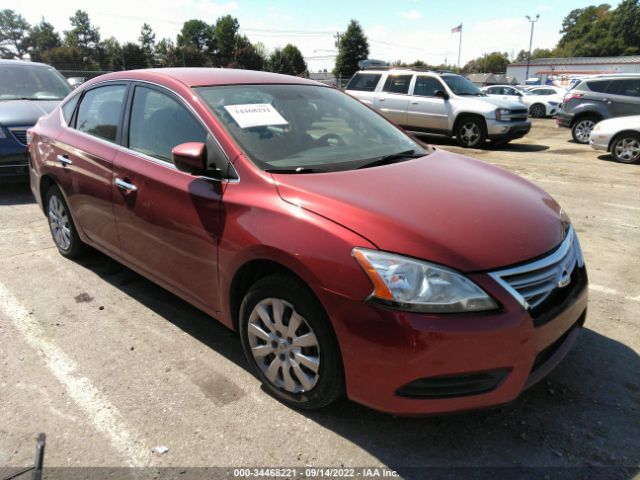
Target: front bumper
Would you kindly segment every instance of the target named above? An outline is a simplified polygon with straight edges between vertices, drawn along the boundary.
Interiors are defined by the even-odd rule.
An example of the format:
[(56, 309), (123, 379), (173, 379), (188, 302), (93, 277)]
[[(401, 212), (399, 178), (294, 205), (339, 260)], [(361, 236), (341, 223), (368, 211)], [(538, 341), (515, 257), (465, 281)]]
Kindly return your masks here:
[[(378, 410), (398, 415), (419, 415), (443, 413), (490, 407), (511, 402), (524, 390), (541, 379), (557, 365), (571, 347), (586, 316), (587, 298), (587, 286), (578, 290), (568, 306), (552, 319), (537, 328), (530, 316), (517, 301), (486, 275), (478, 274), (470, 277), (502, 303), (502, 310), (496, 313), (453, 315), (431, 315), (388, 310), (323, 291), (321, 299), (333, 321), (342, 352), (348, 397), (353, 400)], [(496, 372), (503, 376), (493, 388), (477, 394), (449, 395), (444, 398), (414, 398), (403, 396), (403, 388), (423, 379), (449, 383)]]
[(29, 174), (29, 154), (26, 146), (16, 145), (11, 144), (11, 145), (0, 147), (0, 178), (22, 178), (27, 179)]
[(517, 122), (505, 122), (494, 120), (487, 120), (487, 135), (490, 140), (511, 140), (523, 137), (531, 130), (531, 123), (529, 120)]
[(605, 135), (597, 134), (596, 132), (592, 132), (589, 143), (593, 149), (607, 152), (609, 149), (609, 144), (611, 137), (610, 135)]

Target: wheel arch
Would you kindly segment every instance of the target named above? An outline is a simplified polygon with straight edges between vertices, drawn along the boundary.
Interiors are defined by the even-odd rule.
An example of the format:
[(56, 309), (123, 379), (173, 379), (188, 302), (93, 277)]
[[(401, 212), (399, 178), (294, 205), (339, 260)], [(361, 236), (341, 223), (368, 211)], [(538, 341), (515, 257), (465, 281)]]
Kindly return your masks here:
[(588, 117), (592, 117), (596, 119), (596, 123), (606, 118), (599, 112), (592, 110), (587, 111), (583, 111), (576, 114), (573, 118), (571, 122), (571, 129), (578, 122), (583, 119)]
[(46, 213), (47, 206), (45, 202), (46, 198), (46, 193), (50, 187), (54, 185), (59, 186), (54, 177), (50, 175), (46, 174), (41, 176), (39, 183), (38, 192), (39, 192), (43, 213), (47, 214)]
[(616, 140), (618, 140), (622, 135), (629, 134), (633, 134), (637, 136), (640, 136), (640, 132), (636, 130), (632, 129), (626, 129), (619, 132), (612, 136), (611, 140), (609, 142), (607, 149), (608, 152), (611, 152), (612, 147)]
[(456, 117), (453, 126), (453, 134), (455, 135), (460, 123), (465, 119), (470, 118), (475, 118), (481, 120), (486, 132), (487, 128), (487, 122), (485, 116), (479, 113), (473, 112), (468, 112), (460, 112)]

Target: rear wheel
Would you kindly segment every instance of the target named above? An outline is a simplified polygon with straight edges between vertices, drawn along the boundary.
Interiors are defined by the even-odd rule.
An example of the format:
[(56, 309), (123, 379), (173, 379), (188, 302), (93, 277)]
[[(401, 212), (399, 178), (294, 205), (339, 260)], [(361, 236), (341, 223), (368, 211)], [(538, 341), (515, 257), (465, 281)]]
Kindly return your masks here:
[(530, 113), (532, 117), (537, 118), (542, 118), (546, 117), (546, 107), (542, 104), (535, 104), (530, 107)]
[(584, 144), (588, 144), (590, 135), (592, 130), (597, 122), (597, 118), (589, 116), (580, 118), (575, 122), (572, 128), (572, 134), (573, 138), (577, 143)]
[(480, 119), (472, 117), (467, 117), (461, 119), (458, 123), (455, 132), (456, 139), (459, 145), (465, 148), (479, 148), (485, 143), (487, 135), (484, 121)]
[(255, 283), (244, 298), (240, 310), (240, 333), (245, 355), (258, 374), (268, 392), (285, 403), (300, 409), (317, 409), (328, 405), (342, 394), (344, 387), (342, 363), (338, 346), (331, 324), (318, 300), (306, 285), (291, 275), (277, 274), (262, 279)]
[(627, 133), (624, 133), (615, 138), (611, 147), (611, 156), (617, 161), (623, 163), (635, 163), (640, 161), (640, 134), (631, 132)]
[(60, 190), (57, 186), (53, 185), (47, 191), (45, 197), (45, 207), (49, 225), (53, 240), (60, 253), (64, 256), (70, 258), (74, 258), (79, 256), (86, 251), (86, 245), (81, 241), (79, 237), (68, 207)]

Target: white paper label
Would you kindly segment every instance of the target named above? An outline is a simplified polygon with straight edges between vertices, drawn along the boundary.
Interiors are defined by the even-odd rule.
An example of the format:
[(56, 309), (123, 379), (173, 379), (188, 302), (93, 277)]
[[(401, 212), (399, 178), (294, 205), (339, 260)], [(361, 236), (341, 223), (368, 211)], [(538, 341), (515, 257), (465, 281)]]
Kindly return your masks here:
[(241, 128), (246, 128), (271, 125), (287, 125), (288, 123), (271, 104), (242, 104), (238, 105), (231, 105), (225, 106), (225, 108)]

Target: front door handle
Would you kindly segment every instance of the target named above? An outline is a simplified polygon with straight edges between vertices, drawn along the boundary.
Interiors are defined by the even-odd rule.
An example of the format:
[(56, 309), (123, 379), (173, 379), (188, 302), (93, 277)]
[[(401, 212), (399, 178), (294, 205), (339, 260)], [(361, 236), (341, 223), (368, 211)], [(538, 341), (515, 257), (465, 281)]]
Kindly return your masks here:
[(74, 163), (68, 157), (68, 155), (64, 154), (62, 155), (57, 155), (57, 159), (61, 164), (64, 168), (64, 166), (72, 165)]
[(604, 98), (603, 101), (608, 104), (610, 104), (614, 102), (609, 98)]
[(125, 180), (118, 178), (116, 178), (114, 184), (119, 188), (124, 191), (129, 192), (136, 192), (137, 188), (134, 184), (130, 183)]

